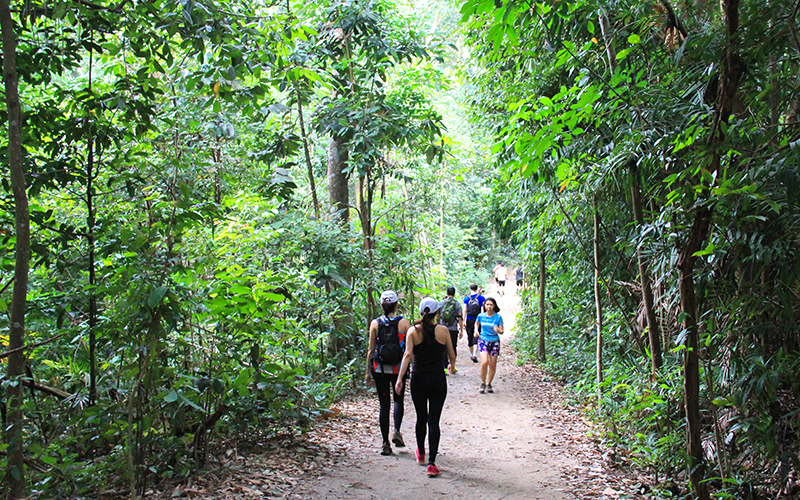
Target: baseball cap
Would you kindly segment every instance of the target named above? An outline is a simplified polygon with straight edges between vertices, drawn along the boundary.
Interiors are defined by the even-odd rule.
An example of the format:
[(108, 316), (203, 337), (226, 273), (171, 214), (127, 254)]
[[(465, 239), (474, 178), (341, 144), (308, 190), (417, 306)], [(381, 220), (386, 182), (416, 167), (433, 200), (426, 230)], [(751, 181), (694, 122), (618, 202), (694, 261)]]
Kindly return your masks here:
[(419, 308), (420, 314), (435, 313), (439, 308), (439, 302), (431, 297), (425, 297), (420, 303)]
[(392, 304), (398, 302), (398, 297), (396, 293), (392, 290), (386, 290), (381, 294), (380, 301), (381, 303)]

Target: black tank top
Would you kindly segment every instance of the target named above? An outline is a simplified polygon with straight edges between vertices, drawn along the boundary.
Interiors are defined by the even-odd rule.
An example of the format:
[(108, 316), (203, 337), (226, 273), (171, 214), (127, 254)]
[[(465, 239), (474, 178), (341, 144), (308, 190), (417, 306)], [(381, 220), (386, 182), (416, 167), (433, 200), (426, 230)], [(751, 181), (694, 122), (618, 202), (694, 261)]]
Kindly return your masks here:
[(434, 338), (426, 340), (423, 332), (423, 341), (414, 347), (414, 361), (412, 373), (427, 373), (438, 374), (444, 376), (442, 360), (446, 345), (440, 343)]

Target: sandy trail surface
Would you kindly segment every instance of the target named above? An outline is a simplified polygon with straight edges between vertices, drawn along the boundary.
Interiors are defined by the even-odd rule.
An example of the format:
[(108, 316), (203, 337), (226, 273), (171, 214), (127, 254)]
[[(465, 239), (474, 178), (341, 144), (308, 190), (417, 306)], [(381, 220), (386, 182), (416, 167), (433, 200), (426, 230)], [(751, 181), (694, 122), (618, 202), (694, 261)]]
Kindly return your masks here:
[(585, 443), (585, 424), (580, 417), (564, 409), (558, 398), (558, 387), (535, 369), (516, 365), (516, 358), (509, 346), (515, 332), (515, 319), (520, 307), (513, 285), (500, 297), (493, 288), (485, 295), (497, 298), (505, 325), (493, 394), (479, 394), (479, 364), (470, 361), (466, 339), (460, 339), (457, 348), (457, 373), (448, 377), (448, 393), (441, 421), (442, 434), (437, 465), (441, 470), (440, 477), (428, 478), (424, 467), (416, 463), (414, 428), (416, 417), (409, 392), (405, 399), (405, 416), (402, 428), (407, 447), (394, 449), (394, 456), (380, 456), (381, 439), (378, 424), (378, 401), (374, 392), (348, 405), (343, 412), (344, 417), (352, 420), (350, 445), (341, 460), (332, 468), (313, 480), (299, 485), (293, 494), (308, 499), (346, 498), (351, 499), (409, 499), (450, 498), (491, 499), (575, 499), (568, 471), (581, 467), (572, 447)]
[[(380, 456), (381, 439), (378, 421), (378, 401), (373, 387), (341, 401), (302, 436), (293, 432), (262, 441), (256, 435), (246, 448), (237, 443), (214, 450), (207, 468), (186, 479), (161, 484), (148, 491), (146, 498), (160, 499), (189, 498), (201, 500), (266, 499), (284, 500), (373, 499), (429, 500), (438, 498), (501, 499), (593, 499), (597, 500), (642, 499), (638, 492), (644, 483), (653, 483), (653, 477), (636, 475), (624, 466), (625, 456), (602, 449), (597, 438), (591, 438), (591, 425), (578, 410), (565, 405), (561, 386), (533, 365), (518, 365), (509, 341), (513, 338), (519, 305), (513, 284), (502, 297), (492, 287), (486, 295), (497, 298), (505, 324), (494, 394), (479, 394), (479, 364), (470, 362), (465, 338), (458, 341), (458, 372), (448, 377), (448, 394), (441, 421), (442, 434), (437, 464), (443, 473), (437, 478), (427, 478), (424, 466), (416, 464), (414, 428), (416, 417), (409, 393), (405, 399), (405, 416), (402, 428), (407, 448), (395, 448), (393, 456)], [(114, 490), (108, 495), (119, 496)]]

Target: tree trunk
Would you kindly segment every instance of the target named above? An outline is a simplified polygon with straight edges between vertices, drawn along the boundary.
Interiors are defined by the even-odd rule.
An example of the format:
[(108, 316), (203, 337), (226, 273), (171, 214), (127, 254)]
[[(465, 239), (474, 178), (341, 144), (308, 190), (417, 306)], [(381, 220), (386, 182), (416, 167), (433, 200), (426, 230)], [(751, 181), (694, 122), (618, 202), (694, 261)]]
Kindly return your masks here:
[[(684, 318), (683, 327), (687, 334), (684, 364), (685, 378), (684, 385), (686, 405), (688, 466), (694, 497), (703, 500), (709, 500), (708, 486), (703, 482), (705, 475), (704, 455), (701, 444), (701, 427), (699, 397), (700, 376), (697, 349), (699, 339), (697, 302), (695, 293), (694, 276), (695, 253), (701, 250), (709, 232), (712, 212), (708, 200), (695, 213), (688, 239), (680, 254), (678, 265), (681, 308)], [(726, 51), (722, 77), (720, 79), (712, 129), (708, 141), (711, 152), (709, 169), (714, 176), (718, 173), (721, 165), (722, 155), (720, 148), (724, 142), (723, 125), (727, 123), (732, 113), (739, 82), (744, 71), (745, 64), (735, 47), (735, 35), (738, 30), (738, 14), (739, 0), (724, 0), (723, 4), (726, 24)], [(708, 187), (704, 186), (701, 195), (707, 199), (710, 195)]]
[(545, 254), (543, 250), (540, 254), (540, 260), (539, 273), (540, 277), (539, 284), (539, 333), (538, 356), (541, 362), (546, 362), (545, 341), (545, 299), (546, 283), (545, 260)]
[(329, 203), (331, 212), (335, 213), (342, 225), (346, 225), (349, 221), (349, 195), (348, 176), (345, 170), (345, 163), (347, 154), (345, 145), (342, 139), (331, 138), (329, 145), (329, 149), (327, 158), (328, 172)]
[(604, 10), (602, 8), (598, 10), (598, 19), (602, 34), (606, 49), (607, 56), (608, 58), (610, 71), (612, 74), (615, 72), (617, 65), (616, 51), (613, 45), (613, 35), (609, 20)]
[[(345, 164), (347, 156), (346, 147), (342, 139), (331, 138), (327, 157), (328, 175), (329, 205), (330, 212), (334, 214), (344, 231), (348, 231), (349, 219), (349, 176), (345, 171)], [(357, 331), (353, 327), (354, 319), (352, 315), (352, 300), (342, 300), (340, 306), (342, 310), (342, 315), (333, 317), (335, 334), (329, 336), (327, 350), (330, 357), (345, 349), (350, 342), (350, 337)], [(348, 283), (352, 283), (350, 269), (344, 267), (339, 270), (340, 274)]]
[(694, 265), (696, 260), (695, 253), (700, 250), (709, 230), (711, 216), (710, 209), (703, 207), (696, 213), (687, 243), (681, 251), (678, 265), (679, 273), (679, 285), (681, 309), (684, 318), (682, 327), (687, 334), (684, 355), (684, 390), (687, 431), (687, 443), (688, 467), (695, 498), (702, 500), (708, 500), (709, 494), (705, 482), (705, 468), (701, 437), (701, 420), (699, 396), (700, 377), (699, 372), (697, 307), (694, 282)]
[(594, 237), (593, 241), (594, 257), (594, 288), (596, 312), (596, 332), (597, 336), (596, 343), (596, 373), (597, 393), (599, 398), (601, 391), (600, 387), (603, 381), (603, 315), (601, 299), (601, 285), (599, 248), (600, 218), (595, 198), (594, 203)]
[[(655, 378), (662, 364), (662, 358), (659, 326), (654, 307), (654, 301), (650, 278), (646, 263), (639, 248), (637, 247), (637, 256), (642, 290), (647, 320), (648, 335), (650, 344), (652, 373)], [(644, 224), (643, 209), (638, 171), (635, 159), (631, 158), (628, 162), (631, 179), (632, 200), (635, 220), (641, 229)]]
[[(363, 243), (363, 248), (367, 256), (368, 276), (374, 275), (374, 230), (372, 224), (371, 212), (373, 199), (373, 193), (375, 188), (369, 172), (367, 172), (359, 177), (357, 189), (358, 196), (359, 216), (361, 224)], [(367, 325), (377, 314), (378, 308), (374, 300), (375, 289), (368, 280), (366, 290), (367, 316)]]
[[(9, 350), (20, 348), (25, 345), (25, 321), (30, 255), (30, 241), (29, 210), (22, 158), (21, 129), (21, 111), (16, 64), (16, 38), (8, 0), (0, 0), (0, 25), (3, 42), (3, 71), (8, 118), (8, 151), (9, 173), (15, 205), (15, 270), (10, 313)], [(26, 482), (24, 464), (22, 379), (25, 372), (26, 357), (24, 350), (20, 349), (8, 356), (8, 380), (19, 382), (7, 388), (8, 413), (5, 427), (7, 447), (7, 473), (6, 477), (7, 493), (10, 498), (20, 498), (25, 496)]]
[(297, 106), (299, 122), (303, 145), (304, 155), (306, 163), (310, 189), (312, 197), (312, 201), (316, 218), (319, 219), (319, 202), (317, 194), (315, 178), (308, 143), (308, 139), (306, 131), (300, 90), (298, 85), (295, 83), (295, 88), (297, 100)]
[[(95, 257), (95, 237), (94, 233), (96, 222), (94, 199), (95, 194), (93, 182), (95, 173), (94, 164), (95, 143), (94, 138), (94, 131), (91, 126), (91, 116), (88, 112), (86, 122), (88, 126), (86, 131), (87, 135), (87, 163), (86, 167), (87, 179), (86, 189), (87, 219), (88, 270), (89, 278), (89, 315), (88, 319), (89, 337), (89, 355), (90, 373), (89, 404), (92, 405), (96, 402), (97, 386), (96, 348), (97, 344), (96, 334), (97, 318), (97, 304), (95, 290), (96, 280)], [(89, 92), (92, 88), (93, 51), (90, 51), (89, 68)]]

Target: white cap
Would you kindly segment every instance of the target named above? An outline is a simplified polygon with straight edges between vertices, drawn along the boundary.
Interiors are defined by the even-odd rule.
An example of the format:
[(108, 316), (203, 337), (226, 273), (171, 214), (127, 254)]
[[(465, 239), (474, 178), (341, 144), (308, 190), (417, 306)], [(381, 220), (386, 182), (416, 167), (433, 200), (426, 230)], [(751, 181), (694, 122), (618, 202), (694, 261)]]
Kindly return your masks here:
[(439, 308), (439, 301), (436, 300), (430, 297), (425, 297), (420, 303), (419, 308), (420, 314), (424, 315), (427, 313), (431, 314), (436, 312)]
[(398, 302), (398, 297), (396, 293), (392, 290), (386, 290), (381, 294), (380, 301), (383, 305), (384, 303), (388, 304), (393, 304)]

